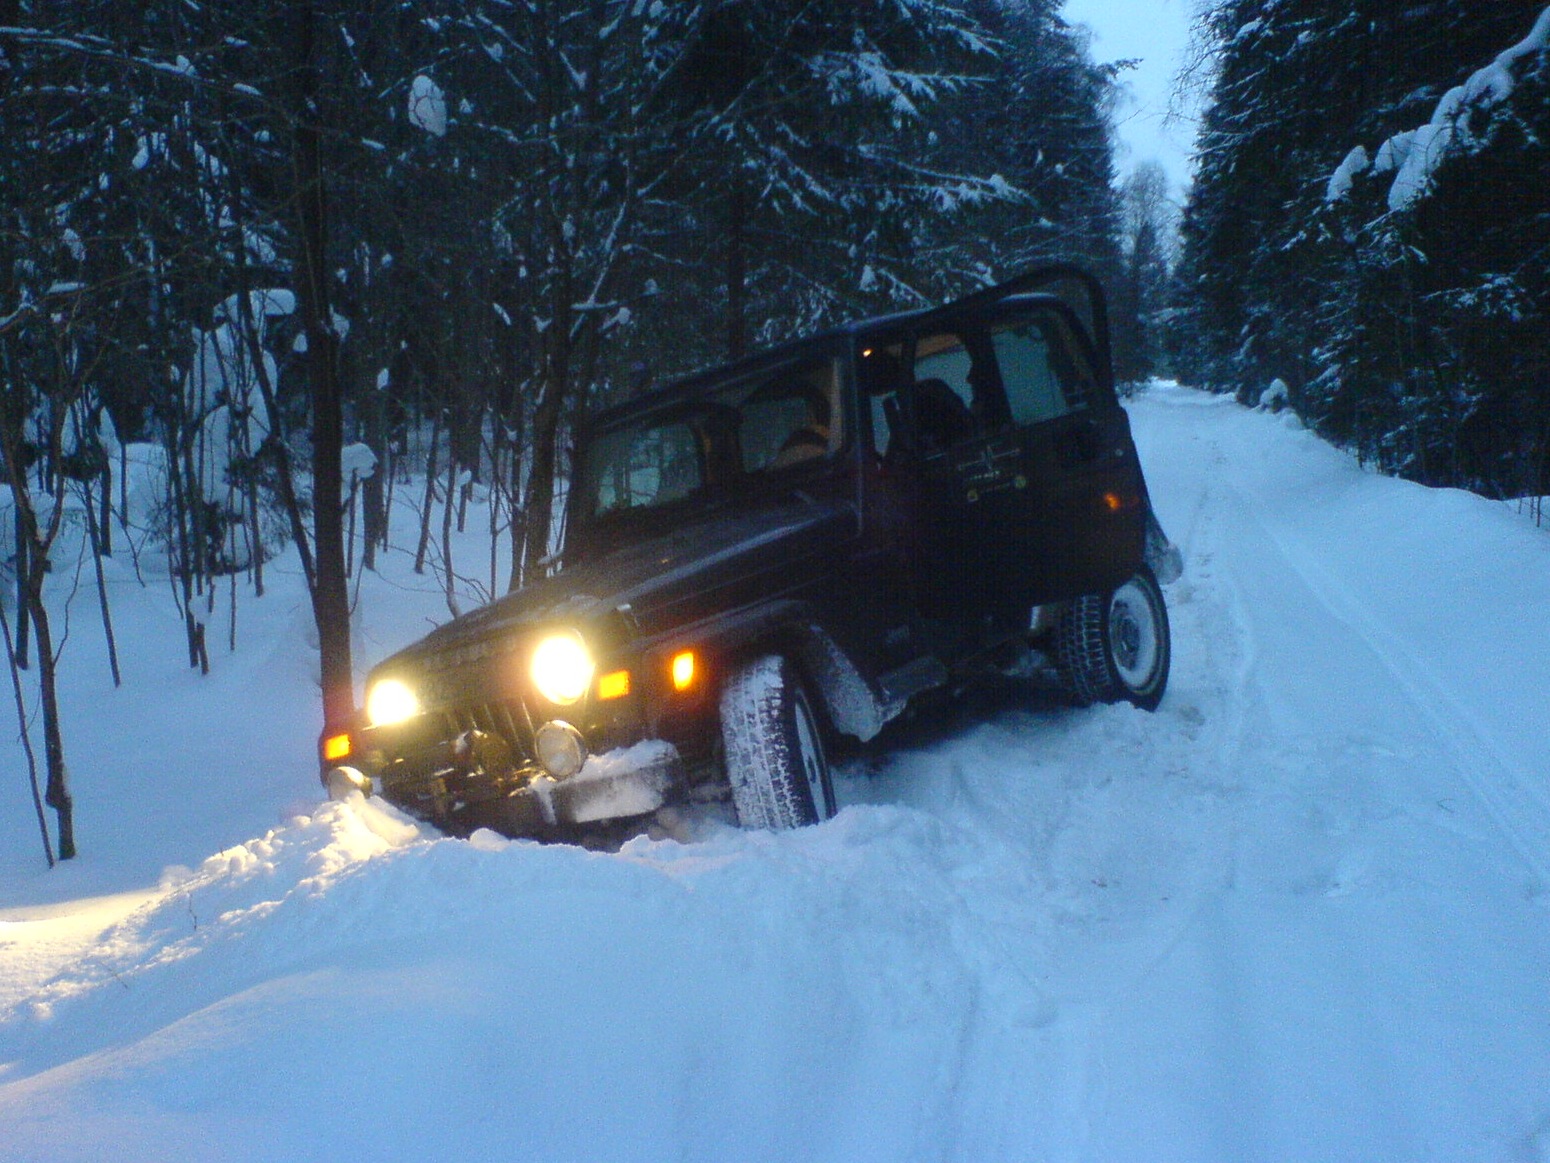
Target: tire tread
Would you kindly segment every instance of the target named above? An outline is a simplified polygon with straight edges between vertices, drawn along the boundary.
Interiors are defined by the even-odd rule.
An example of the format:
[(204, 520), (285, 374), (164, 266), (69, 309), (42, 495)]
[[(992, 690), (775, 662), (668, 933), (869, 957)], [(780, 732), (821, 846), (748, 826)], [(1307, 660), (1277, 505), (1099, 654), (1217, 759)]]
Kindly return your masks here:
[(785, 701), (793, 696), (788, 685), (795, 681), (780, 655), (765, 655), (740, 668), (729, 677), (722, 691), (720, 709), (728, 778), (740, 824), (745, 828), (781, 830), (816, 822), (817, 808), (807, 803), (806, 788), (791, 777), (799, 765), (792, 753), (792, 744), (785, 720)]
[(1067, 691), (1082, 706), (1114, 700), (1118, 695), (1115, 679), (1109, 664), (1103, 624), (1107, 594), (1088, 594), (1075, 599), (1062, 617), (1057, 630), (1056, 655), (1057, 667)]

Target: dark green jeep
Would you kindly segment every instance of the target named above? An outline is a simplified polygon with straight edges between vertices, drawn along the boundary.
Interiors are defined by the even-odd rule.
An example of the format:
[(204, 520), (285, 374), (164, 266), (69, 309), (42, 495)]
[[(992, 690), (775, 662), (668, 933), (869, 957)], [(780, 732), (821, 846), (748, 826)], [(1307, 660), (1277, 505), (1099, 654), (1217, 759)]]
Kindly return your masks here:
[(1014, 666), (1041, 650), (1079, 702), (1127, 700), (1150, 710), (1160, 702), (1169, 671), (1169, 625), (1158, 581), (1178, 574), (1178, 556), (1158, 528), (1112, 377), (1103, 295), (1091, 275), (1059, 265), (934, 309), (857, 322), (655, 390), (596, 415), (581, 434), (570, 488), (562, 568), (554, 575), (441, 627), (371, 671), (364, 715), (323, 777), (334, 794), (366, 790), (455, 833), (486, 825), (513, 835), (562, 836), (687, 800), (729, 799), (743, 826), (781, 829), (825, 819), (836, 810), (825, 749), (835, 732), (867, 741), (915, 698)]

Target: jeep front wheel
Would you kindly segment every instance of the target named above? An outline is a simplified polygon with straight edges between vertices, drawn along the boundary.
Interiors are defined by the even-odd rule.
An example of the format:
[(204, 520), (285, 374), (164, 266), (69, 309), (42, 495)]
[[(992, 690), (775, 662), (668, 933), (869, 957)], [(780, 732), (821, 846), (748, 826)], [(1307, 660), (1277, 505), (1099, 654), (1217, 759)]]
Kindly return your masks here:
[(727, 773), (740, 826), (747, 828), (786, 829), (818, 822), (833, 815), (835, 807), (829, 768), (818, 721), (802, 681), (791, 665), (779, 655), (765, 655), (737, 669), (723, 686), (720, 709)]
[(1157, 709), (1168, 681), (1171, 657), (1171, 641), (1166, 604), (1152, 570), (1144, 565), (1129, 580), (1108, 593), (1082, 596), (1071, 603), (1056, 629), (1056, 662), (1065, 684), (1078, 703), (1128, 701), (1146, 711)]

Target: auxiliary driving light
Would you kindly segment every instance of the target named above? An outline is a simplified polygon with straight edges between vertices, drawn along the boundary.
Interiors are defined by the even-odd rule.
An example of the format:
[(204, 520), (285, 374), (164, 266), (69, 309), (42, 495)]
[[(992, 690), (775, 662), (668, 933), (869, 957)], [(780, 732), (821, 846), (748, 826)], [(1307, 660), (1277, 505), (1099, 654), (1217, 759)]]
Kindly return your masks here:
[(367, 694), (366, 707), (367, 718), (372, 726), (383, 726), (402, 722), (418, 714), (420, 709), (418, 698), (407, 684), (399, 680), (388, 678), (373, 684)]
[(579, 731), (569, 724), (557, 719), (542, 724), (535, 733), (534, 742), (537, 758), (547, 773), (557, 780), (567, 779), (579, 772), (585, 763), (588, 755), (587, 747)]
[(580, 636), (573, 633), (559, 633), (544, 639), (534, 651), (531, 664), (531, 677), (539, 692), (546, 700), (559, 705), (568, 705), (577, 702), (587, 691), (591, 684), (594, 672), (594, 663)]

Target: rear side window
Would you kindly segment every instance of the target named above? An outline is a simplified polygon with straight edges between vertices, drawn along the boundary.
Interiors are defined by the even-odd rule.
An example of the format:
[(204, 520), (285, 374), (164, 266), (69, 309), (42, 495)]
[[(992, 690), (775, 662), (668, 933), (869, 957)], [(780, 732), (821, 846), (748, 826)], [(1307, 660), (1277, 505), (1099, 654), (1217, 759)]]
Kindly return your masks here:
[(1021, 425), (1051, 420), (1089, 406), (1092, 381), (1091, 369), (1071, 342), (1060, 319), (1046, 317), (999, 328), (993, 332), (991, 339), (1014, 422)]

